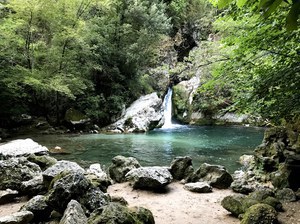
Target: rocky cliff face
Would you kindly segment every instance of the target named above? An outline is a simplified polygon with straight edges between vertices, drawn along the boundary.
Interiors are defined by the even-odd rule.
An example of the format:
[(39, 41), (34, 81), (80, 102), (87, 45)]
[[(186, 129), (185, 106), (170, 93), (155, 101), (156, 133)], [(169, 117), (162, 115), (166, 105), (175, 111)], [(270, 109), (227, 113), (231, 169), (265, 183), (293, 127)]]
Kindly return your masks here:
[(153, 93), (141, 97), (133, 103), (130, 107), (126, 109), (122, 117), (118, 121), (111, 125), (105, 128), (106, 131), (121, 133), (126, 132), (124, 133), (139, 132), (145, 132), (154, 129), (159, 123), (163, 116), (161, 111), (162, 105), (162, 100), (158, 97), (157, 93)]

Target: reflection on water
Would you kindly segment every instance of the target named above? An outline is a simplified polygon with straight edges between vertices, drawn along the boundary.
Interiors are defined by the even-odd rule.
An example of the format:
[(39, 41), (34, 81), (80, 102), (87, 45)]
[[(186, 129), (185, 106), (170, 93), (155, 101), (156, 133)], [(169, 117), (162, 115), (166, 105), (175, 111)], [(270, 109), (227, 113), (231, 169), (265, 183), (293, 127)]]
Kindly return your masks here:
[(159, 129), (143, 134), (117, 134), (111, 135), (103, 134), (81, 135), (36, 136), (32, 137), (36, 141), (50, 148), (57, 145), (72, 153), (68, 155), (60, 155), (56, 157), (59, 159), (64, 159), (76, 161), (82, 164), (86, 164), (98, 162), (104, 165), (109, 165), (112, 158), (117, 155), (131, 156), (135, 157), (140, 161), (141, 165), (164, 165), (168, 166), (174, 157), (179, 156), (190, 156), (193, 160), (193, 164), (197, 167), (204, 162), (225, 165), (231, 172), (239, 167), (237, 162), (239, 157), (243, 154), (251, 154), (256, 146), (262, 141), (264, 129), (260, 128), (238, 127), (202, 127), (178, 126), (173, 129)]

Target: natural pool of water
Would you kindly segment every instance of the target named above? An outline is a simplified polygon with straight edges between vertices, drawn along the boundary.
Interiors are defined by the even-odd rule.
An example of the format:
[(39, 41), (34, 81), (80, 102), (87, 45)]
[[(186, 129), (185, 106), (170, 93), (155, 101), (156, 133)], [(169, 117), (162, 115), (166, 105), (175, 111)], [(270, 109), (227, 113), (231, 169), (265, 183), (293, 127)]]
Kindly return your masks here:
[(87, 165), (96, 162), (107, 166), (111, 163), (111, 159), (117, 155), (132, 156), (138, 159), (142, 166), (154, 165), (165, 166), (169, 166), (172, 159), (178, 156), (190, 156), (193, 160), (194, 167), (197, 168), (200, 164), (204, 162), (223, 165), (231, 172), (241, 167), (237, 162), (240, 156), (244, 154), (252, 154), (255, 147), (260, 144), (263, 138), (264, 128), (242, 127), (237, 126), (231, 127), (222, 127), (210, 126), (206, 127), (184, 126), (180, 126), (172, 129), (159, 129), (142, 134), (99, 134), (77, 135), (58, 135), (36, 136), (29, 136), (34, 140), (50, 148), (57, 146), (61, 147), (71, 153), (66, 155), (56, 155), (57, 159), (64, 159), (78, 162), (83, 165)]

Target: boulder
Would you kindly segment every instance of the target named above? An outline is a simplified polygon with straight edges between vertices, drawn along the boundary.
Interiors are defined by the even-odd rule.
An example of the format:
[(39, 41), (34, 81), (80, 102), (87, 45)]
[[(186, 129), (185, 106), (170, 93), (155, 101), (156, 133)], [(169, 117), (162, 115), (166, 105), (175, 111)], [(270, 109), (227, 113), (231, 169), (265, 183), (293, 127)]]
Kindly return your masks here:
[(141, 167), (139, 163), (135, 158), (131, 157), (117, 156), (112, 159), (112, 164), (109, 168), (109, 172), (110, 178), (116, 182), (120, 183), (126, 181), (125, 175), (131, 170), (137, 168)]
[(47, 195), (47, 203), (54, 209), (59, 212), (63, 213), (66, 208), (68, 204), (72, 199), (77, 200), (83, 195), (87, 192), (91, 185), (87, 178), (86, 178), (82, 172), (65, 172), (58, 175), (59, 176), (54, 178), (50, 187), (50, 190)]
[(256, 223), (265, 224), (270, 224), (277, 223), (277, 213), (275, 209), (269, 205), (265, 204), (256, 204), (247, 209), (247, 210), (243, 216), (242, 221), (241, 219), (241, 224), (258, 224)]
[(224, 166), (215, 165), (211, 165), (209, 164), (205, 163), (201, 165), (200, 165), (199, 169), (188, 179), (188, 182), (207, 182), (213, 187), (221, 189), (225, 189), (229, 187), (233, 181), (233, 179), (231, 175), (227, 172)]
[(292, 202), (297, 200), (295, 192), (291, 189), (287, 188), (285, 188), (277, 190), (275, 195), (278, 200), (288, 202)]
[(172, 179), (173, 179), (171, 174), (168, 169), (169, 168), (159, 167), (140, 167), (142, 168), (137, 168), (130, 171), (126, 174), (126, 178), (132, 183), (133, 188), (137, 189), (158, 190), (163, 190), (165, 186), (171, 183)]
[(31, 188), (40, 187), (37, 185), (42, 185), (42, 183), (38, 181), (34, 181), (38, 179), (42, 180), (41, 179), (42, 171), (38, 165), (34, 163), (30, 162), (24, 157), (15, 157), (17, 158), (12, 158), (5, 160), (0, 160), (0, 171), (1, 175), (0, 184), (0, 189), (6, 189), (8, 188), (19, 191), (21, 193), (27, 193), (29, 192), (24, 192), (27, 188), (29, 185)]
[(42, 195), (37, 195), (31, 199), (24, 205), (21, 207), (20, 211), (29, 211), (33, 213), (34, 217), (32, 221), (32, 222), (36, 222), (39, 223), (39, 222), (47, 220), (49, 218), (52, 211), (52, 209), (46, 202), (46, 197)]
[(33, 213), (28, 211), (20, 211), (22, 212), (18, 212), (14, 213), (11, 215), (0, 217), (0, 224), (29, 224), (33, 218)]
[(121, 132), (145, 132), (154, 129), (159, 123), (162, 118), (162, 110), (161, 112), (162, 100), (158, 97), (157, 93), (153, 93), (140, 97), (139, 99), (132, 103), (130, 107), (126, 109), (121, 119), (106, 128), (107, 131), (121, 130)]
[(111, 181), (107, 174), (101, 168), (100, 164), (92, 164), (86, 172), (86, 176), (90, 181), (94, 187), (99, 187), (101, 191), (106, 192), (109, 185), (111, 185)]
[(43, 171), (50, 167), (54, 165), (57, 161), (56, 159), (47, 155), (43, 155), (39, 156), (33, 154), (28, 157), (28, 159), (29, 161), (35, 163), (40, 166), (40, 167)]
[(184, 187), (187, 191), (188, 190), (192, 192), (201, 193), (208, 193), (212, 192), (212, 188), (208, 183), (202, 182), (197, 182), (195, 183), (188, 183), (184, 185)]
[(192, 164), (192, 160), (190, 157), (186, 156), (187, 157), (177, 157), (171, 162), (170, 171), (174, 179), (179, 180), (185, 179), (193, 173), (194, 171)]
[(68, 204), (66, 210), (65, 210), (62, 218), (59, 223), (60, 224), (86, 224), (87, 222), (87, 218), (80, 204), (75, 200), (71, 200)]
[(43, 155), (48, 154), (48, 149), (44, 146), (42, 146), (35, 142), (31, 139), (27, 138), (29, 139), (20, 139), (11, 141), (5, 144), (0, 145), (0, 158), (18, 157), (23, 156), (29, 156), (30, 154)]
[(154, 218), (152, 214), (148, 209), (142, 208), (130, 208), (130, 209), (118, 203), (111, 203), (99, 210), (94, 211), (91, 215), (88, 220), (88, 224), (125, 224), (125, 223), (132, 224), (154, 224)]
[(18, 196), (19, 192), (15, 190), (7, 189), (5, 190), (0, 190), (0, 205), (3, 204), (5, 204), (11, 202)]
[(90, 187), (85, 193), (78, 198), (78, 200), (84, 207), (90, 213), (94, 211), (95, 209), (100, 208), (108, 204), (110, 200), (109, 196), (105, 194), (100, 190), (96, 188), (92, 187)]
[(246, 197), (245, 195), (229, 195), (231, 196), (227, 196), (221, 201), (221, 205), (228, 211), (232, 213), (232, 215), (236, 216), (237, 217), (245, 212), (244, 205), (244, 201)]
[(64, 171), (65, 172), (79, 172), (84, 173), (85, 171), (82, 167), (77, 164), (78, 163), (62, 160), (60, 161), (59, 161), (52, 166), (47, 169), (43, 172), (43, 177), (46, 184), (47, 185), (50, 183), (55, 176)]

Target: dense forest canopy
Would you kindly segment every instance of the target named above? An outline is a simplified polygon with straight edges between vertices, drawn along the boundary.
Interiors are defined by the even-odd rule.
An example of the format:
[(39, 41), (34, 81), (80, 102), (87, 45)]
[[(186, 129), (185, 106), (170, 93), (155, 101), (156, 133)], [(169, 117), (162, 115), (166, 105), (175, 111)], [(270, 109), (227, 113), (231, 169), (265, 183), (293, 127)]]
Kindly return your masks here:
[[(299, 42), (300, 30), (298, 25), (299, 15), (299, 1), (254, 1), (206, 0), (85, 0), (7, 0), (0, 2), (0, 100), (1, 104), (0, 117), (0, 126), (8, 127), (13, 117), (24, 113), (47, 118), (48, 122), (58, 125), (64, 120), (64, 115), (69, 108), (75, 108), (84, 113), (96, 123), (103, 125), (111, 123), (121, 113), (123, 108), (142, 95), (162, 89), (157, 87), (161, 77), (150, 71), (154, 68), (164, 68), (171, 77), (186, 72), (188, 67), (191, 74), (183, 76), (192, 77), (192, 71), (201, 70), (203, 84), (196, 93), (193, 107), (209, 113), (214, 110), (223, 110), (250, 114), (267, 119), (272, 123), (277, 124), (299, 120), (300, 96), (300, 46)], [(165, 52), (176, 52), (175, 60), (171, 55)]]

